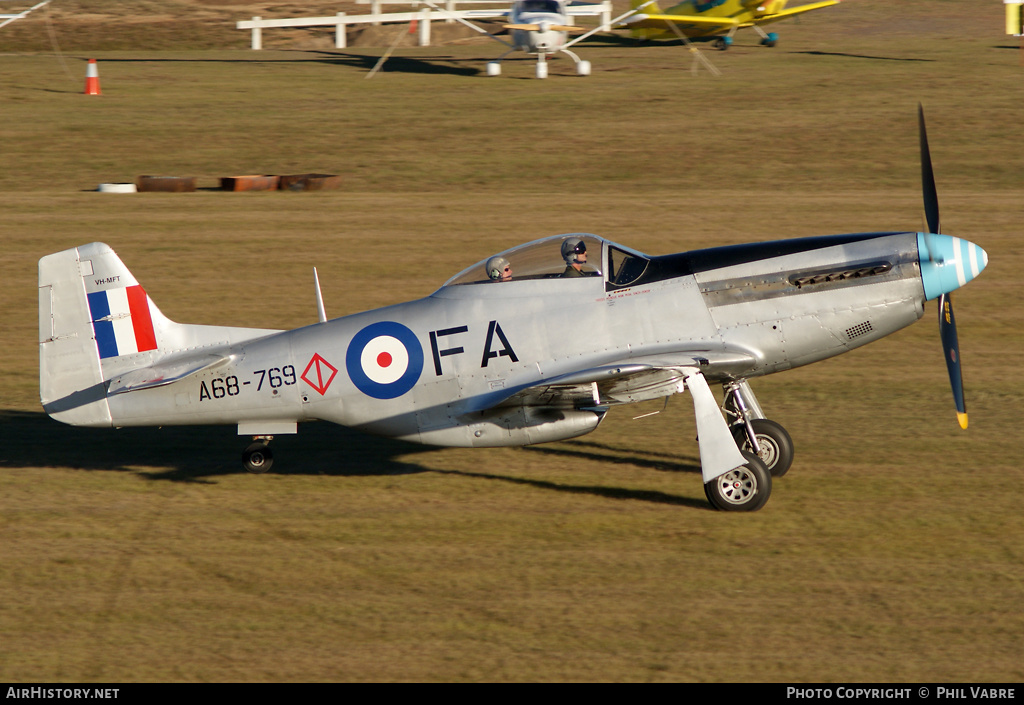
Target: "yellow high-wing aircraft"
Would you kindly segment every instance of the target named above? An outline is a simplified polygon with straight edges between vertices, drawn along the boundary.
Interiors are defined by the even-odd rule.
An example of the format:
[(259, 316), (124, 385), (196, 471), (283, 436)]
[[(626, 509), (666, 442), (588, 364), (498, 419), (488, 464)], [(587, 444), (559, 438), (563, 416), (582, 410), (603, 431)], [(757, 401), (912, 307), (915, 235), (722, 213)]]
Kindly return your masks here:
[(763, 45), (774, 46), (778, 37), (774, 32), (766, 33), (761, 26), (814, 10), (838, 4), (840, 0), (824, 0), (786, 9), (787, 0), (686, 0), (664, 12), (659, 9), (656, 3), (632, 0), (632, 7), (641, 11), (626, 19), (619, 27), (631, 30), (633, 36), (642, 39), (684, 37), (691, 39), (708, 39), (714, 37), (715, 47), (725, 51), (732, 43), (734, 34), (739, 29), (751, 27), (761, 36)]

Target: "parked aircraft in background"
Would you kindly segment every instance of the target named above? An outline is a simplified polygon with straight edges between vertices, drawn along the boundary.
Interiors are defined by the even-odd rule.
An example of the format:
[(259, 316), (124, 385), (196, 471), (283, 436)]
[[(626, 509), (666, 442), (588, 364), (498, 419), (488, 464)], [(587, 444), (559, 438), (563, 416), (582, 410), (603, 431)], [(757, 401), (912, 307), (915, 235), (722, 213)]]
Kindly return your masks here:
[(590, 62), (582, 60), (568, 48), (575, 42), (567, 41), (569, 32), (582, 32), (582, 29), (569, 24), (569, 17), (563, 0), (515, 0), (508, 17), (510, 21), (502, 26), (511, 32), (513, 49), (487, 64), (487, 75), (500, 75), (500, 61), (512, 51), (522, 51), (538, 57), (536, 76), (544, 79), (547, 75), (546, 55), (561, 52), (572, 58), (576, 65), (578, 75), (585, 76), (590, 74)]
[[(422, 0), (430, 7), (508, 47), (508, 52), (487, 63), (487, 76), (501, 75), (501, 61), (515, 51), (522, 51), (537, 57), (536, 78), (547, 78), (547, 56), (562, 52), (574, 61), (578, 76), (589, 76), (591, 71), (591, 62), (579, 58), (570, 47), (600, 31), (606, 31), (612, 26), (652, 4), (656, 0), (637, 0), (636, 7), (607, 24), (603, 24), (588, 31), (572, 24), (568, 0), (515, 0), (506, 14), (509, 21), (502, 26), (509, 31), (512, 41), (506, 41), (462, 17), (446, 11), (429, 0)], [(479, 17), (492, 17), (496, 14), (491, 11), (479, 11)], [(568, 39), (568, 34), (576, 31), (584, 33), (571, 40)]]
[(637, 12), (624, 20), (619, 26), (630, 30), (634, 37), (645, 39), (673, 38), (681, 34), (690, 39), (713, 39), (717, 48), (725, 50), (732, 44), (735, 31), (751, 26), (761, 37), (762, 45), (775, 46), (778, 38), (774, 32), (767, 33), (761, 27), (811, 11), (838, 4), (841, 0), (825, 0), (786, 9), (787, 0), (687, 0), (662, 12), (656, 4), (647, 3), (646, 8), (640, 11), (642, 0), (632, 0), (632, 5)]
[[(441, 446), (517, 446), (572, 438), (595, 430), (612, 407), (689, 391), (694, 404), (704, 488), (711, 505), (721, 510), (756, 511), (769, 499), (773, 476), (783, 476), (793, 460), (793, 441), (781, 425), (766, 418), (748, 380), (836, 356), (897, 331), (922, 317), (926, 301), (939, 298), (940, 328), (958, 415), (967, 426), (951, 292), (976, 277), (987, 264), (986, 252), (973, 243), (940, 233), (938, 206), (922, 114), (919, 128), (927, 232), (893, 231), (790, 239), (651, 256), (592, 234), (575, 233), (544, 238), (498, 253), (460, 272), (424, 299), (328, 320), (317, 288), (318, 323), (288, 331), (178, 324), (166, 318), (110, 247), (97, 242), (43, 257), (39, 262), (40, 394), (44, 410), (55, 419), (73, 425), (99, 427), (230, 424), (255, 441), (243, 453), (247, 470), (265, 472), (273, 461), (268, 444), (273, 435), (296, 433), (300, 421), (323, 420), (390, 437)], [(725, 401), (720, 409), (709, 385), (721, 384)]]

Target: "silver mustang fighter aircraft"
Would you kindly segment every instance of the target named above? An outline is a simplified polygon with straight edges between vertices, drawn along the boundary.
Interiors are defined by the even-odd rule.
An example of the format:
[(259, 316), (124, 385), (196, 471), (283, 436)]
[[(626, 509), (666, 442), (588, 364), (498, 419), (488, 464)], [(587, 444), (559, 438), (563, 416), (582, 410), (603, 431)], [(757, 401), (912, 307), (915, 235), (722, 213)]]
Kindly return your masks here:
[[(39, 262), (40, 398), (49, 416), (72, 425), (106, 427), (237, 423), (238, 434), (255, 437), (243, 456), (249, 471), (266, 472), (273, 459), (267, 441), (276, 434), (296, 433), (300, 421), (325, 420), (377, 434), (433, 445), (486, 447), (533, 444), (576, 437), (595, 430), (611, 407), (690, 391), (694, 403), (705, 494), (716, 509), (747, 511), (762, 508), (771, 493), (772, 477), (784, 474), (793, 460), (793, 443), (784, 428), (766, 418), (747, 380), (838, 355), (899, 330), (923, 316), (925, 302), (940, 297), (940, 325), (961, 426), (967, 426), (950, 292), (976, 277), (988, 262), (986, 252), (973, 243), (939, 233), (938, 210), (922, 119), (921, 148), (929, 232), (862, 233), (783, 240), (651, 256), (588, 233), (552, 236), (499, 253), (457, 274), (429, 297), (327, 321), (318, 293), (319, 323), (289, 331), (177, 324), (165, 317), (110, 247), (97, 242), (43, 257)], [(725, 399), (721, 409), (709, 385), (721, 384)]]

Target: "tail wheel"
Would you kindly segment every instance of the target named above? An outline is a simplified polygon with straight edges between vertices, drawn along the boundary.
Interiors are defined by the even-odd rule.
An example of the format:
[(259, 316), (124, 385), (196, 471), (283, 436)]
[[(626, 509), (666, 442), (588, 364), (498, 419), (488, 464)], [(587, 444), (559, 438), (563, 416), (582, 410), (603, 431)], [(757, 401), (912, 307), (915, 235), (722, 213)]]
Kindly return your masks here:
[(266, 442), (257, 441), (247, 447), (243, 454), (243, 464), (248, 472), (256, 474), (260, 474), (268, 472), (273, 464), (273, 455)]
[[(752, 419), (751, 424), (759, 445), (757, 455), (775, 478), (782, 477), (790, 469), (794, 456), (794, 448), (792, 439), (783, 426), (776, 422), (766, 419)], [(736, 424), (733, 428), (733, 435), (736, 442), (742, 451), (753, 452), (745, 424)]]
[(723, 511), (756, 511), (763, 507), (770, 497), (772, 482), (772, 476), (762, 461), (751, 453), (743, 452), (747, 463), (716, 478), (705, 484), (705, 493), (711, 505), (716, 509)]

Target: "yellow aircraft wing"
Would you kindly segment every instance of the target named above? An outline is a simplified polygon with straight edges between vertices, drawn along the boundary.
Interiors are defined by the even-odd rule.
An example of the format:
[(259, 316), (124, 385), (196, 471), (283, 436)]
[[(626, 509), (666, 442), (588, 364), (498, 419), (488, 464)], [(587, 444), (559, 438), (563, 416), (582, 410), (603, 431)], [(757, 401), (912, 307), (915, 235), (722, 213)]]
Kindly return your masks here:
[(840, 0), (827, 0), (823, 1), (807, 4), (754, 18), (744, 26), (767, 24), (784, 19), (806, 12), (822, 8), (839, 4)]
[[(664, 30), (667, 22), (685, 25), (697, 25), (707, 29), (728, 29), (740, 25), (736, 20), (726, 17), (708, 17), (689, 15), (661, 14), (639, 14), (625, 20), (624, 27), (631, 29), (640, 29), (647, 28)], [(833, 0), (826, 4), (832, 4), (839, 0)]]

